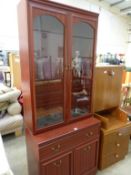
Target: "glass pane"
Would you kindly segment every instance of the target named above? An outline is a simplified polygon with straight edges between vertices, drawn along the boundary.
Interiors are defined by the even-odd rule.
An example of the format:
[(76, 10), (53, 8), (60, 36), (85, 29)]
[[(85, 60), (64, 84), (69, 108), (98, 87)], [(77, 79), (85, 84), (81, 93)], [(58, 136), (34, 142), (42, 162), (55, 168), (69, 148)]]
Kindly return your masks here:
[(80, 22), (73, 25), (73, 37), (72, 56), (72, 98), (71, 113), (72, 117), (76, 117), (81, 116), (85, 114), (90, 112), (90, 108), (91, 88), (92, 70), (92, 66), (93, 46), (93, 29), (86, 23)]
[(38, 128), (48, 127), (49, 126), (63, 121), (63, 100), (64, 102), (63, 95), (63, 76), (64, 78), (63, 71), (63, 61), (64, 33), (64, 27), (62, 23), (56, 18), (52, 16), (48, 16), (47, 15), (43, 16), (39, 16), (35, 18), (33, 26), (34, 38), (34, 52), (35, 70), (36, 102), (37, 125)]

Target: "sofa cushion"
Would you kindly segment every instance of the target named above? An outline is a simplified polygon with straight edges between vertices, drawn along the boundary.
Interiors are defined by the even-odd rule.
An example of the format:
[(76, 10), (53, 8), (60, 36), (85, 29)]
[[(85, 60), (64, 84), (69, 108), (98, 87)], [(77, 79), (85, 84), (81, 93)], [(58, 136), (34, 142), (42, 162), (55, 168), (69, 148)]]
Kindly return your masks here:
[(21, 93), (21, 91), (15, 88), (8, 88), (6, 87), (5, 89), (5, 86), (1, 86), (3, 87), (0, 87), (0, 102), (5, 102), (6, 101), (13, 102), (17, 100)]
[(7, 110), (10, 115), (13, 115), (20, 114), (22, 109), (21, 105), (17, 102), (13, 103), (9, 105)]
[(16, 128), (22, 127), (23, 123), (23, 118), (21, 114), (15, 115), (13, 117), (7, 113), (1, 120), (0, 118), (0, 132), (2, 133), (6, 131), (7, 130), (12, 130)]

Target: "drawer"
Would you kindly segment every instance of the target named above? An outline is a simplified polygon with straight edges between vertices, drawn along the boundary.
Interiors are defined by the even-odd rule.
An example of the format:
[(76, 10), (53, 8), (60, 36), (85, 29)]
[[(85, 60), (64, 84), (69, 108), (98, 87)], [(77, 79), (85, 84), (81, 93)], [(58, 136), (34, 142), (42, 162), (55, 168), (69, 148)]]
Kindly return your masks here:
[(99, 169), (103, 169), (111, 165), (120, 160), (124, 158), (126, 154), (124, 151), (122, 152), (117, 151), (117, 152), (111, 154), (107, 156), (105, 156), (100, 160), (99, 165)]
[(119, 151), (120, 152), (124, 152), (122, 151), (127, 152), (128, 152), (129, 139), (130, 137), (131, 136), (127, 135), (123, 137), (121, 137), (121, 138), (114, 141), (115, 142), (106, 143), (102, 145), (102, 151), (101, 152), (103, 156), (108, 155), (115, 152)]
[(59, 154), (65, 151), (71, 150), (72, 149), (78, 145), (82, 144), (83, 143), (87, 142), (94, 139), (98, 137), (99, 133), (99, 129), (100, 129), (98, 125), (95, 126), (93, 126), (89, 128), (84, 129), (80, 131), (76, 131), (76, 133), (75, 133), (70, 136), (66, 136), (60, 139), (58, 139), (52, 143), (48, 144), (44, 146), (44, 144), (41, 148), (40, 146), (39, 152), (40, 160), (44, 160), (50, 158)]
[(114, 143), (117, 141), (121, 141), (122, 140), (127, 136), (129, 136), (131, 132), (131, 126), (125, 126), (127, 127), (120, 128), (111, 133), (107, 134), (103, 134), (103, 142), (107, 144)]

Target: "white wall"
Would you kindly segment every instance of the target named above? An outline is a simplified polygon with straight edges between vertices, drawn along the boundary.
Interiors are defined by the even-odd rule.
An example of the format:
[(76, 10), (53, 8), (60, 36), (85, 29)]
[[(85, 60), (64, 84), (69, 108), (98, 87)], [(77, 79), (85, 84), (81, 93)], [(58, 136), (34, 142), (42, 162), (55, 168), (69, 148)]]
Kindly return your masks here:
[(0, 49), (13, 50), (18, 50), (19, 47), (18, 42), (18, 35), (17, 18), (17, 4), (19, 0), (0, 0)]
[[(127, 67), (131, 67), (131, 43), (128, 44), (127, 54), (126, 65)], [(131, 35), (130, 33), (128, 40), (131, 42)]]
[(117, 14), (117, 10), (112, 11), (108, 11), (111, 10), (107, 4), (100, 5), (97, 0), (96, 1), (94, 0), (92, 5), (91, 0), (81, 0), (62, 0), (64, 1), (58, 0), (51, 0), (53, 1), (62, 3), (84, 9), (96, 12), (100, 14), (99, 17), (98, 29), (97, 48), (97, 54), (110, 52), (115, 54), (116, 53), (126, 53), (127, 49), (127, 42), (128, 36), (127, 32), (128, 24), (129, 23), (128, 19), (124, 17)]
[[(126, 53), (127, 47), (127, 42), (126, 44), (127, 38), (127, 33), (128, 23), (129, 21), (125, 18), (121, 16), (117, 15), (117, 12), (111, 12), (107, 11), (110, 10), (109, 6), (103, 3), (99, 3), (99, 1), (97, 0), (52, 0), (54, 1), (62, 3), (84, 9), (100, 13), (99, 18), (98, 33), (98, 37), (97, 44), (98, 42), (97, 49), (97, 53), (105, 53), (109, 52), (116, 53)], [(0, 20), (1, 24), (0, 31), (0, 48), (2, 47), (5, 49), (18, 49), (18, 37), (17, 16), (17, 4), (19, 0), (0, 0)]]

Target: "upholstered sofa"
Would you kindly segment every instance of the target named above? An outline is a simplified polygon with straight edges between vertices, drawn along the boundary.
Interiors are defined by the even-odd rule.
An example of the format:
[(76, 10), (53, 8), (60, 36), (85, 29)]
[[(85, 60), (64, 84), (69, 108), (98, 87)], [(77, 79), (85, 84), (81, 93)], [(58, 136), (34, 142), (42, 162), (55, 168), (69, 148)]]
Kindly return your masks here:
[(18, 99), (19, 95), (20, 97), (21, 91), (15, 88), (10, 88), (5, 86), (1, 84), (0, 85), (0, 133), (3, 135), (14, 132), (16, 136), (21, 135), (23, 126), (23, 118), (21, 114), (21, 110), (22, 108), (18, 101)]

